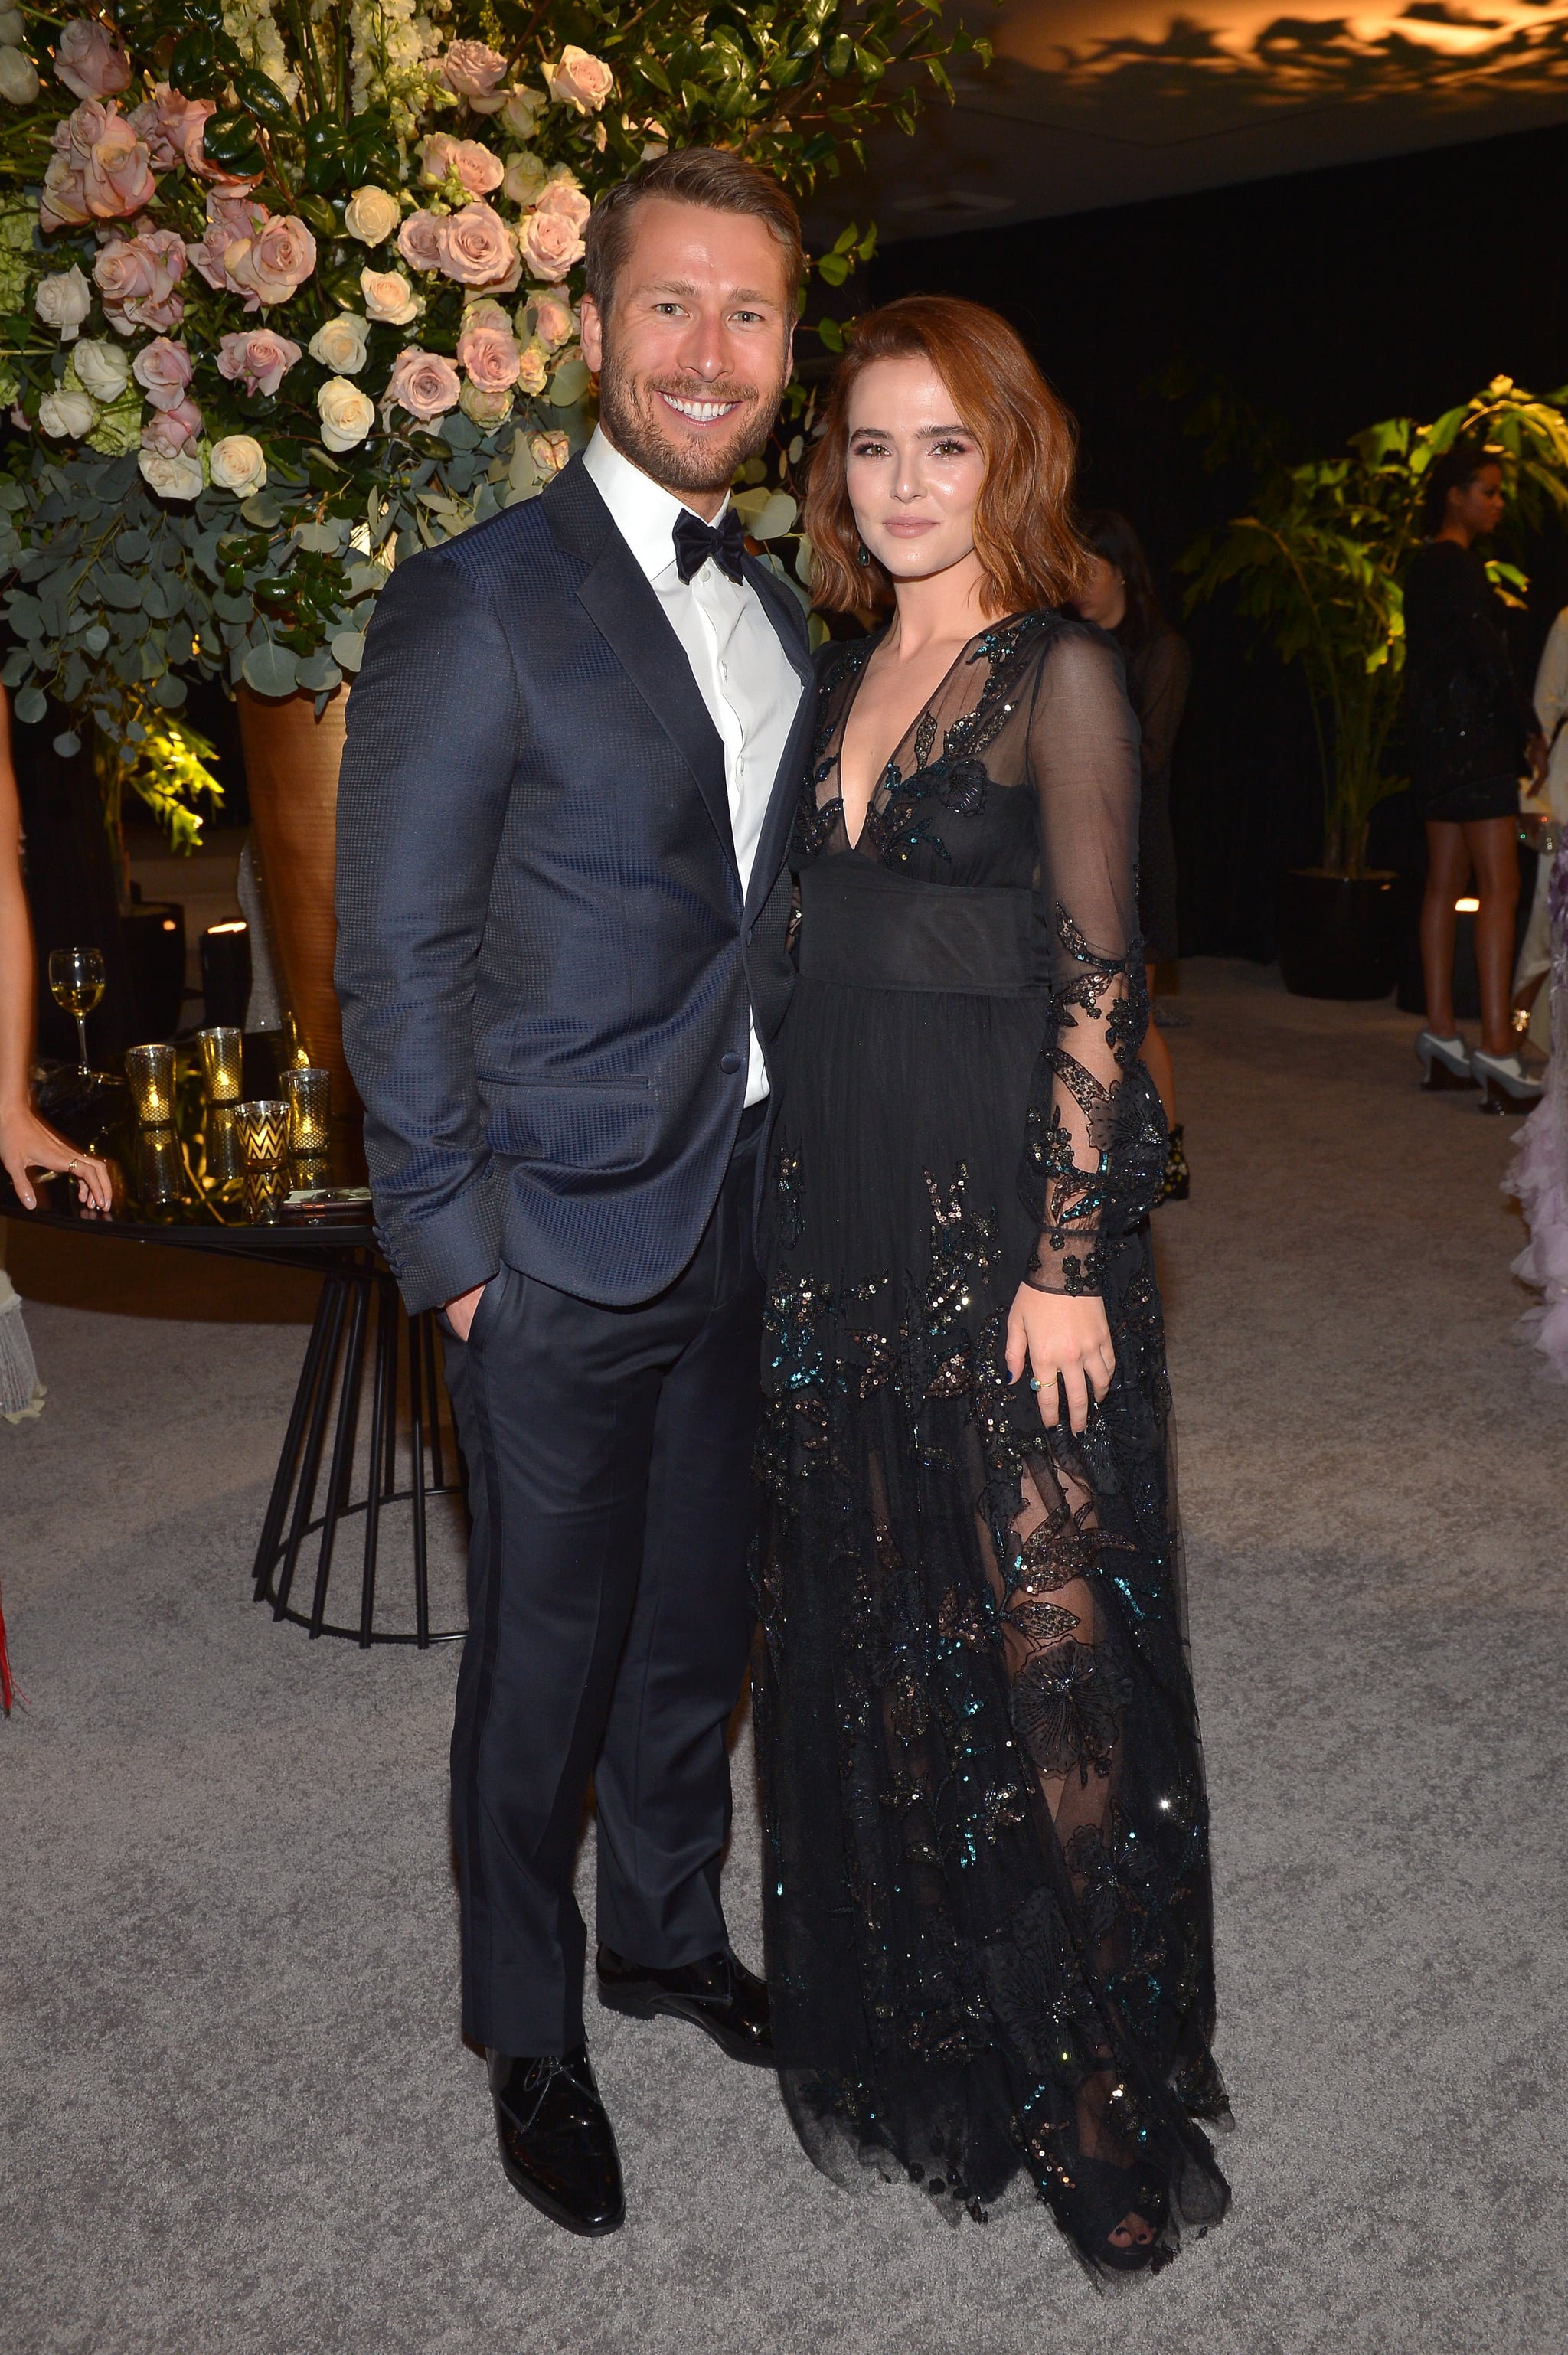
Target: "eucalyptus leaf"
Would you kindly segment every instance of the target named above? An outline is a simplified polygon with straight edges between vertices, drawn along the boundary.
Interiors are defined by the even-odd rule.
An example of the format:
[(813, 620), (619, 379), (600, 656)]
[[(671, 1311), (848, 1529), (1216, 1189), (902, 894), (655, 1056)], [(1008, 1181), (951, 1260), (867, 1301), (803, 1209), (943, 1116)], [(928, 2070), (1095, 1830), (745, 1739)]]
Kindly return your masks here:
[(330, 650), (333, 659), (345, 673), (356, 674), (362, 664), (365, 645), (364, 633), (357, 631), (340, 631), (330, 639)]
[(111, 643), (111, 632), (102, 623), (93, 623), (82, 634), (81, 645), (86, 653), (96, 658), (105, 652)]
[(272, 529), (282, 521), (282, 510), (275, 498), (265, 491), (246, 499), (240, 506), (240, 513), (247, 522), (259, 528)]
[(48, 699), (43, 690), (36, 686), (24, 687), (15, 698), (13, 707), (16, 718), (25, 725), (36, 725), (47, 716)]
[(341, 682), (342, 671), (326, 649), (317, 649), (315, 653), (298, 662), (297, 683), (300, 687), (317, 693), (336, 688)]
[(70, 759), (81, 750), (81, 739), (74, 730), (67, 730), (57, 735), (52, 741), (53, 751), (63, 759)]
[(298, 684), (298, 658), (290, 651), (270, 640), (246, 653), (241, 666), (243, 679), (257, 694), (277, 698), (293, 694)]
[(16, 688), (27, 678), (32, 667), (31, 658), (26, 645), (12, 647), (0, 666), (0, 683), (8, 688)]
[(187, 701), (187, 692), (185, 681), (172, 673), (167, 673), (158, 679), (153, 689), (153, 700), (161, 709), (171, 710), (181, 709)]

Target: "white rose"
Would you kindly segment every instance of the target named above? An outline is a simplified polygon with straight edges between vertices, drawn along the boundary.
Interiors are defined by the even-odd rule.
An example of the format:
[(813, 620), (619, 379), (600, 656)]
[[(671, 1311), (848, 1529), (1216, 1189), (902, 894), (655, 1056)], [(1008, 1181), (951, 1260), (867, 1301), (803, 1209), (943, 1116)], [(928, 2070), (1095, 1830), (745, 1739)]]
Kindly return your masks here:
[(378, 272), (367, 268), (360, 272), (360, 282), (368, 320), (372, 323), (401, 326), (409, 324), (419, 314), (420, 304), (407, 277), (401, 272)]
[(130, 378), (130, 361), (125, 352), (111, 343), (91, 339), (79, 342), (73, 357), (77, 375), (85, 390), (100, 402), (112, 403), (124, 392)]
[(532, 150), (523, 149), (514, 153), (506, 159), (503, 191), (507, 197), (520, 207), (528, 207), (535, 203), (548, 176), (543, 160)]
[(84, 438), (92, 429), (97, 421), (97, 406), (88, 394), (62, 387), (44, 396), (39, 403), (38, 426), (44, 433), (54, 438)]
[(539, 90), (514, 89), (507, 95), (501, 112), (501, 120), (507, 131), (519, 139), (527, 141), (534, 136), (539, 119), (548, 102), (547, 95)]
[(19, 8), (9, 5), (0, 7), (0, 42), (8, 45), (22, 45), (26, 37), (25, 20)]
[(374, 423), (375, 409), (369, 398), (345, 378), (335, 376), (323, 385), (317, 394), (317, 404), (322, 421), (322, 442), (330, 453), (342, 453), (364, 442)]
[(38, 96), (40, 85), (37, 74), (31, 59), (23, 48), (6, 44), (0, 47), (0, 96), (12, 105), (20, 107), (31, 104)]
[(251, 435), (234, 434), (222, 438), (212, 446), (209, 461), (210, 474), (213, 485), (244, 496), (262, 488), (267, 481), (267, 468), (261, 445)]
[(344, 226), (347, 233), (358, 240), (371, 246), (383, 242), (398, 228), (401, 215), (397, 197), (372, 183), (356, 190), (345, 208)]
[(37, 286), (34, 301), (36, 314), (44, 325), (56, 330), (66, 344), (75, 340), (91, 305), (91, 289), (79, 267), (74, 265), (68, 271), (42, 278)]
[(164, 455), (153, 449), (144, 448), (139, 454), (140, 470), (151, 488), (158, 495), (169, 498), (194, 499), (205, 486), (200, 460), (187, 450), (172, 456)]
[(356, 375), (365, 365), (368, 350), (368, 322), (353, 314), (345, 314), (325, 322), (312, 339), (308, 347), (311, 357), (336, 376)]

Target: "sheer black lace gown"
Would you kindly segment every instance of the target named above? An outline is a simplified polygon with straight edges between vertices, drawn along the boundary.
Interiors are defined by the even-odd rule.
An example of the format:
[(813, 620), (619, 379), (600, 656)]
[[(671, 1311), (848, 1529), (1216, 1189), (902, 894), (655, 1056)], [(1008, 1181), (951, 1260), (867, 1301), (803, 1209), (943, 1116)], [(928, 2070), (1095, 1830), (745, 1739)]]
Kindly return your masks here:
[[(797, 826), (801, 978), (788, 1026), (769, 1202), (770, 1296), (757, 1713), (770, 1847), (764, 1878), (775, 2028), (785, 2099), (808, 2153), (843, 2182), (867, 2163), (978, 2216), (1016, 2176), (1029, 2178), (1096, 2272), (1128, 2264), (1106, 2236), (1130, 2209), (1157, 2229), (1156, 2263), (1222, 2214), (1230, 2196), (1198, 2120), (1226, 2115), (1215, 2063), (1207, 1809), (1182, 1622), (1161, 1316), (1145, 1222), (1167, 1156), (1163, 1116), (1137, 1054), (1147, 1016), (1136, 912), (1138, 742), (1112, 642), (1053, 612), (1003, 622), (972, 640), (884, 773), (859, 842), (847, 839), (836, 762), (846, 717), (875, 639), (824, 650), (817, 746)], [(1083, 1436), (1044, 1429), (1029, 1384), (1008, 1385), (1003, 1329), (1018, 1284), (1104, 1297), (1117, 1355), (1114, 1385)]]

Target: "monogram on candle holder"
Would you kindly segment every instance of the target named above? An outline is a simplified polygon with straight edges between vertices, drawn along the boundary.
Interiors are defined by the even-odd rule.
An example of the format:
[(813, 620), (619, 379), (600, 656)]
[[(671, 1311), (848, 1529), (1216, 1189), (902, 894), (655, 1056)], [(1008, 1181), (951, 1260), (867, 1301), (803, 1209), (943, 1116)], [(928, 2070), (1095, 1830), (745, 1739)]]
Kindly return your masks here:
[(134, 1045), (125, 1050), (124, 1065), (134, 1118), (144, 1128), (168, 1127), (174, 1118), (175, 1048), (165, 1044)]

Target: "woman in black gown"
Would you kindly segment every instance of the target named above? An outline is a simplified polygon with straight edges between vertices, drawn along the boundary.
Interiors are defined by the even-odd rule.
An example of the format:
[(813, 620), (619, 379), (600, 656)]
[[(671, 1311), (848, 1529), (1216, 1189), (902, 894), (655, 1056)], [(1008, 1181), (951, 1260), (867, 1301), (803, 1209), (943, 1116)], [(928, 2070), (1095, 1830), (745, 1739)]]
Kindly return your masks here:
[(1225, 2114), (1216, 2070), (1206, 1803), (1181, 1615), (1161, 1316), (1146, 1227), (1167, 1154), (1160, 1107), (1137, 1053), (1147, 1013), (1136, 914), (1138, 742), (1113, 642), (1062, 613), (1083, 559), (1068, 521), (1072, 428), (1006, 324), (968, 303), (917, 296), (862, 320), (832, 395), (806, 505), (821, 601), (835, 610), (896, 604), (890, 626), (820, 656), (820, 727), (795, 837), (804, 917), (773, 1165), (758, 1716), (770, 1848), (764, 1876), (775, 2038), (787, 2105), (810, 2156), (843, 2181), (869, 2164), (978, 2216), (1016, 2176), (1030, 2179), (1096, 2275), (1156, 2265), (1226, 2209), (1229, 2193), (1196, 2120)]

